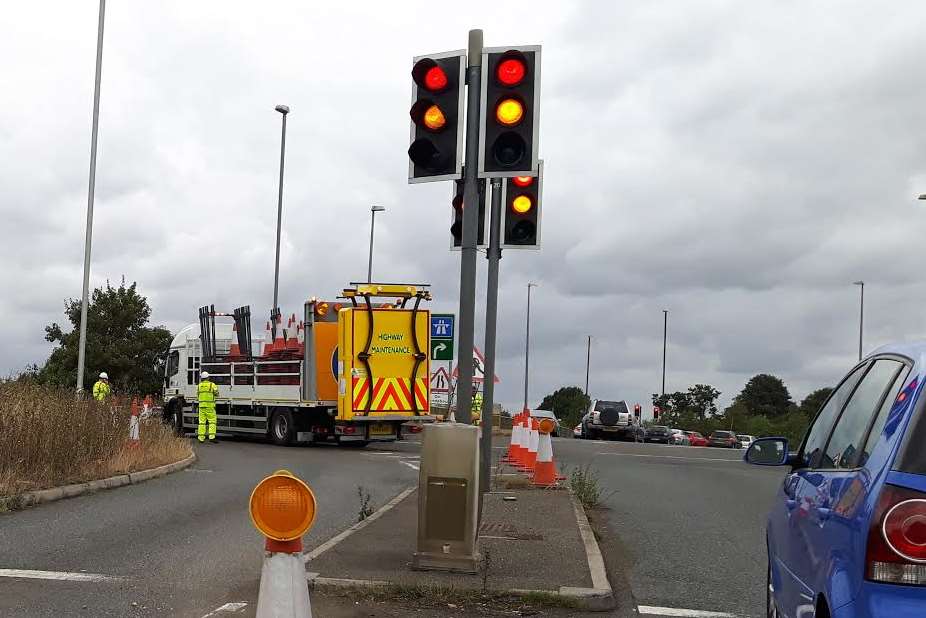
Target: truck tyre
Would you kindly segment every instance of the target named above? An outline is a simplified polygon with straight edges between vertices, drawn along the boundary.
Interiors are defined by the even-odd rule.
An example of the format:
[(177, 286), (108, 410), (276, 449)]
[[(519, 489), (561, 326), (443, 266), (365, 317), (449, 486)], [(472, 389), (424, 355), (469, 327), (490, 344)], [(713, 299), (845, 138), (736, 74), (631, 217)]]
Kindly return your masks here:
[(175, 399), (170, 402), (163, 415), (164, 422), (170, 425), (176, 435), (183, 437), (183, 401)]
[(282, 410), (274, 413), (271, 419), (270, 432), (270, 437), (275, 444), (285, 446), (292, 444), (295, 438), (295, 428), (292, 413), (287, 410)]

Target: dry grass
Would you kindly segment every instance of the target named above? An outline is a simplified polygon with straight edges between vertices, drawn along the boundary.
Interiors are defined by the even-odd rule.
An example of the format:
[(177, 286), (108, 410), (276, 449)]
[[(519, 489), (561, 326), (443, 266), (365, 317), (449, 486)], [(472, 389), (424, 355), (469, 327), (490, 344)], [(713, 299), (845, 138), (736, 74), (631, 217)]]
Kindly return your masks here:
[(0, 384), (0, 496), (16, 495), (23, 492), (112, 476), (174, 462), (183, 459), (193, 453), (188, 440), (176, 436), (156, 418), (142, 420), (140, 429), (141, 445), (137, 448), (126, 447), (130, 414), (128, 402), (100, 403), (76, 400), (72, 392), (29, 384), (11, 382)]

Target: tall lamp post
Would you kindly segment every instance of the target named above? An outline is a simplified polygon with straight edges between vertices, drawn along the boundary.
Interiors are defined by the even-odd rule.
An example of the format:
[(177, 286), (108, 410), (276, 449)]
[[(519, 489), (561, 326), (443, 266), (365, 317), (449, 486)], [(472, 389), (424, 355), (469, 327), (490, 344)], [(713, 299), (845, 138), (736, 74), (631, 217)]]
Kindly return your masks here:
[[(279, 174), (278, 205), (276, 236), (274, 282), (273, 299), (273, 312), (275, 316), (278, 309), (278, 288), (281, 233), (282, 202), (283, 198), (283, 187), (285, 152), (286, 124), (287, 116), (290, 111), (289, 107), (285, 105), (277, 105), (274, 109), (282, 115), (282, 128), (280, 158)], [(276, 325), (274, 322), (273, 327), (274, 336), (276, 329)]]
[(90, 265), (95, 184), (100, 91), (105, 8), (105, 0), (100, 0), (99, 8), (97, 47), (93, 106), (87, 213), (86, 220), (85, 243), (80, 324), (76, 387), (78, 393), (83, 392), (88, 313)]
[(537, 287), (537, 284), (531, 283), (527, 283), (527, 307), (526, 326), (525, 349), (525, 364), (524, 387), (524, 402), (523, 409), (528, 411), (529, 361), (530, 327), (530, 309), (531, 287)]
[(859, 330), (859, 336), (858, 359), (861, 360), (863, 353), (863, 333), (864, 311), (864, 289), (865, 283), (861, 280), (852, 283), (860, 287), (860, 307)]
[(386, 210), (385, 207), (377, 205), (371, 205), (371, 217), (370, 240), (369, 248), (368, 271), (367, 283), (372, 283), (372, 269), (373, 251), (374, 237), (375, 215), (378, 212), (382, 212)]
[(585, 391), (585, 395), (588, 396), (589, 384), (590, 361), (591, 335), (588, 335), (587, 342), (587, 357), (586, 370)]
[(668, 310), (663, 310), (664, 316), (664, 331), (663, 352), (662, 375), (662, 382), (661, 393), (664, 397), (665, 393), (666, 362), (667, 350), (667, 322)]

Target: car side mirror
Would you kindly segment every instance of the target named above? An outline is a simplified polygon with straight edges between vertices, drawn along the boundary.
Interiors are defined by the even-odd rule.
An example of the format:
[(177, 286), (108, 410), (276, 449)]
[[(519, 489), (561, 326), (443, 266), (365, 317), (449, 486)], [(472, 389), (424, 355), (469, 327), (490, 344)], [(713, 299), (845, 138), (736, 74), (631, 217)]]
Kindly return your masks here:
[(744, 455), (744, 461), (748, 463), (756, 465), (775, 466), (785, 465), (789, 462), (788, 439), (781, 437), (771, 437), (769, 438), (760, 438), (754, 441), (748, 448)]

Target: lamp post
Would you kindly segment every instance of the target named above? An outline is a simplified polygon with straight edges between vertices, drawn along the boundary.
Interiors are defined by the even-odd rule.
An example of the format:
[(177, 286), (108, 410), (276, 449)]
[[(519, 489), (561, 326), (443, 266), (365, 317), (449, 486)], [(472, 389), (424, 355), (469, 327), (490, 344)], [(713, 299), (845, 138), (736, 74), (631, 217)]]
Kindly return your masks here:
[(663, 352), (662, 375), (662, 384), (661, 393), (664, 397), (665, 393), (665, 386), (666, 366), (667, 344), (667, 322), (668, 310), (663, 310), (664, 316), (664, 331)]
[(105, 8), (105, 0), (100, 0), (99, 9), (97, 46), (92, 121), (90, 163), (85, 239), (85, 243), (80, 324), (76, 387), (77, 393), (81, 393), (83, 389), (88, 313), (90, 266), (93, 212), (95, 193), (96, 160), (98, 136), (99, 103), (100, 97), (102, 54)]
[(531, 283), (527, 283), (527, 290), (526, 332), (525, 343), (525, 365), (524, 388), (524, 404), (523, 409), (528, 411), (528, 395), (529, 373), (529, 354), (530, 332), (530, 309), (531, 287), (537, 287), (537, 284)]
[(591, 335), (588, 335), (587, 342), (587, 357), (586, 370), (585, 391), (585, 395), (588, 396), (589, 384), (590, 361)]
[(859, 362), (862, 358), (863, 352), (863, 332), (864, 310), (864, 287), (865, 285), (864, 281), (860, 280), (852, 283), (860, 287), (860, 307), (859, 330), (859, 337), (858, 358)]
[[(278, 194), (278, 206), (276, 234), (275, 264), (274, 279), (273, 304), (273, 311), (275, 316), (278, 309), (278, 292), (281, 228), (282, 207), (285, 152), (286, 124), (287, 116), (290, 111), (289, 107), (285, 105), (277, 105), (274, 110), (282, 114), (282, 128), (280, 158)], [(276, 325), (275, 322), (272, 327), (275, 335)]]
[(369, 248), (368, 271), (368, 278), (367, 276), (368, 283), (372, 283), (372, 269), (373, 251), (374, 237), (375, 215), (376, 213), (385, 211), (385, 207), (377, 205), (371, 205), (371, 217), (370, 240)]

